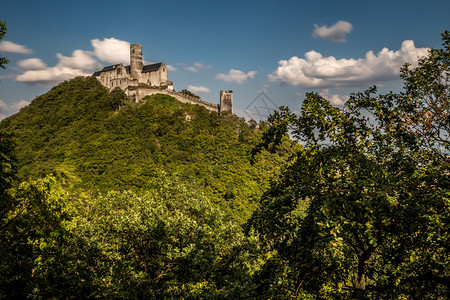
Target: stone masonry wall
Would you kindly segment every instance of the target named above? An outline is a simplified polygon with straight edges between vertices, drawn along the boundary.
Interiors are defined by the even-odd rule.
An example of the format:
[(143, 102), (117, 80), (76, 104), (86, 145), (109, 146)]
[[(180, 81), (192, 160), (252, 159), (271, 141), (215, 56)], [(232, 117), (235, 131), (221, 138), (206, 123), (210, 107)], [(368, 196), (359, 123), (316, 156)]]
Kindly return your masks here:
[(140, 101), (143, 97), (155, 94), (163, 94), (171, 96), (183, 103), (196, 104), (202, 106), (211, 111), (219, 113), (219, 105), (211, 103), (199, 98), (194, 97), (178, 92), (165, 89), (142, 88), (140, 87), (135, 92), (136, 98), (136, 102)]

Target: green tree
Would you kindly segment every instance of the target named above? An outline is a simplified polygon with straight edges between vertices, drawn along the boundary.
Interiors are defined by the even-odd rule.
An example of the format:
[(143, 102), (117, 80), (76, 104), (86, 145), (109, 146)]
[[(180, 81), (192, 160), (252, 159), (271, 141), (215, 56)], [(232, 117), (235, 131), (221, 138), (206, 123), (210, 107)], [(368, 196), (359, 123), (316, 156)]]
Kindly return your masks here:
[[(0, 220), (3, 221), (6, 215), (13, 205), (13, 201), (8, 193), (10, 188), (13, 186), (13, 182), (16, 177), (16, 164), (14, 152), (14, 144), (11, 135), (0, 133)], [(1, 223), (0, 230), (4, 227), (7, 225)]]
[[(0, 41), (1, 41), (6, 33), (7, 29), (6, 24), (6, 22), (2, 21), (0, 21)], [(9, 61), (8, 59), (4, 57), (0, 57), (0, 67), (4, 69), (6, 68), (5, 66)]]
[(18, 171), (18, 178), (22, 181), (32, 178), (41, 178), (48, 174), (66, 170), (78, 177), (77, 186), (95, 191), (122, 190), (126, 189), (145, 190), (148, 183), (152, 181), (158, 169), (162, 169), (171, 174), (179, 174), (182, 179), (202, 189), (215, 204), (233, 213), (236, 218), (245, 221), (255, 206), (255, 202), (267, 187), (270, 178), (278, 172), (291, 148), (285, 139), (284, 151), (273, 155), (264, 150), (255, 164), (251, 165), (248, 154), (261, 137), (261, 130), (266, 124), (250, 124), (235, 115), (220, 115), (210, 112), (201, 106), (182, 103), (169, 96), (159, 94), (146, 97), (141, 103), (128, 103), (119, 110), (115, 111), (125, 95), (120, 89), (109, 91), (94, 77), (78, 77), (53, 87), (49, 92), (38, 97), (16, 114), (1, 121), (0, 131), (15, 134)]
[(180, 92), (182, 93), (195, 98), (200, 98), (200, 97), (190, 91), (186, 89), (184, 89)]
[(64, 225), (69, 229), (65, 235), (53, 240), (53, 244), (39, 245), (44, 249), (53, 249), (42, 254), (34, 270), (33, 297), (40, 298), (64, 298), (70, 295), (75, 298), (85, 298), (98, 297), (112, 299), (164, 299), (197, 298), (246, 297), (253, 291), (249, 278), (258, 265), (253, 256), (258, 250), (258, 239), (253, 235), (245, 236), (240, 227), (233, 221), (229, 220), (223, 212), (213, 207), (205, 197), (180, 183), (176, 179), (163, 173), (153, 182), (150, 190), (139, 194), (130, 191), (120, 192), (113, 192), (90, 199), (85, 198), (78, 202), (79, 214)]
[(39, 180), (21, 183), (18, 187), (10, 189), (10, 196), (14, 205), (10, 206), (6, 213), (2, 212), (0, 239), (0, 254), (2, 258), (0, 262), (0, 297), (10, 299), (23, 299), (32, 294), (37, 278), (38, 271), (44, 260), (57, 259), (57, 250), (54, 245), (67, 234), (63, 223), (69, 219), (68, 203), (67, 198), (60, 194), (54, 189), (55, 180), (51, 177)]
[(432, 49), (428, 56), (419, 60), (419, 66), (415, 68), (411, 68), (407, 63), (402, 69), (402, 77), (405, 82), (405, 88), (406, 92), (400, 97), (397, 105), (401, 107), (403, 113), (401, 117), (406, 126), (408, 126), (409, 131), (422, 138), (429, 146), (437, 148), (441, 147), (450, 152), (450, 32), (446, 31), (442, 33), (443, 45), (443, 49)]
[[(376, 88), (352, 95), (343, 109), (334, 108), (327, 100), (315, 94), (307, 94), (298, 117), (285, 108), (268, 118), (271, 125), (263, 141), (265, 147), (274, 147), (288, 131), (304, 145), (280, 177), (263, 197), (259, 208), (248, 222), (261, 233), (269, 248), (277, 251), (269, 266), (274, 266), (273, 261), (280, 261), (278, 272), (260, 272), (262, 277), (277, 278), (285, 294), (298, 295), (303, 291), (318, 298), (391, 299), (403, 298), (410, 299), (446, 299), (450, 289), (449, 240), (450, 175), (448, 157), (437, 145), (449, 146), (441, 138), (448, 118), (439, 124), (443, 130), (427, 134), (412, 129), (417, 120), (423, 120), (422, 128), (428, 128), (424, 115), (437, 123), (440, 116), (409, 109), (418, 105), (427, 110), (423, 94), (433, 94), (432, 85), (423, 84), (429, 77), (421, 76), (420, 87), (412, 77), (434, 58), (433, 51), (413, 70), (403, 70), (408, 93), (376, 95)], [(448, 82), (430, 97), (441, 107), (447, 107)], [(448, 60), (439, 60), (444, 66), (443, 70), (448, 67)], [(262, 286), (261, 293), (270, 292), (267, 286)], [(448, 58), (448, 48), (439, 54)], [(443, 34), (444, 44), (448, 45), (448, 35)], [(405, 123), (405, 119), (415, 120), (411, 123)]]
[(120, 107), (124, 105), (124, 101), (128, 98), (127, 97), (124, 91), (118, 87), (116, 87), (110, 92), (109, 99), (109, 104), (112, 109), (116, 110), (120, 108)]

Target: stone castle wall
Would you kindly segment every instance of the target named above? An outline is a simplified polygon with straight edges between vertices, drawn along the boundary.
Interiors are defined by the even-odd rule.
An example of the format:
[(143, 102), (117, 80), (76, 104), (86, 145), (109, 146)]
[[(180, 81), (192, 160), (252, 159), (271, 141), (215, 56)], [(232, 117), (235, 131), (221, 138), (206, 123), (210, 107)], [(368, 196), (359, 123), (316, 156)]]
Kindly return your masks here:
[(136, 44), (130, 45), (130, 66), (126, 67), (122, 64), (113, 65), (104, 68), (100, 71), (95, 72), (93, 75), (105, 86), (111, 89), (118, 87), (125, 91), (129, 98), (134, 98), (137, 102), (146, 96), (157, 94), (163, 94), (171, 96), (183, 103), (193, 104), (202, 106), (211, 111), (219, 113), (224, 112), (228, 112), (232, 113), (233, 97), (232, 91), (220, 91), (220, 104), (214, 104), (206, 101), (200, 98), (193, 97), (173, 90), (173, 82), (168, 81), (168, 72), (164, 62), (144, 66), (142, 59), (142, 45)]
[(165, 89), (149, 88), (144, 88), (138, 87), (140, 88), (130, 89), (128, 91), (128, 96), (136, 96), (136, 102), (140, 101), (143, 97), (158, 94), (162, 94), (171, 96), (183, 103), (187, 103), (202, 106), (211, 111), (219, 112), (219, 105), (211, 103), (199, 98), (194, 97), (178, 92), (170, 90)]
[(162, 84), (167, 82), (167, 70), (166, 72), (160, 71), (144, 73), (143, 73), (139, 75), (139, 82), (153, 86), (159, 87)]

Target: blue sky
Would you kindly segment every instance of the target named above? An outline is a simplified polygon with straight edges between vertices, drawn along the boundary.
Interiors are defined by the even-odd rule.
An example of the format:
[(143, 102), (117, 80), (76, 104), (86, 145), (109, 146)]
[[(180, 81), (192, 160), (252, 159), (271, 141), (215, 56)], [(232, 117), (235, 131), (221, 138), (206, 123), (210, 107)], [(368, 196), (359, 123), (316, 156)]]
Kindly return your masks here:
[(113, 1), (27, 1), (15, 0), (2, 3), (0, 20), (6, 21), (8, 31), (0, 45), (0, 55), (11, 59), (6, 70), (0, 69), (0, 119), (17, 112), (19, 108), (60, 82), (78, 75), (89, 75), (96, 71), (98, 62), (100, 67), (122, 62), (128, 64), (130, 43), (143, 44), (143, 55), (146, 62), (165, 62), (169, 67), (169, 80), (173, 81), (176, 90), (189, 89), (207, 101), (218, 103), (220, 89), (234, 90), (234, 112), (241, 116), (258, 119), (267, 114), (263, 106), (286, 105), (297, 111), (306, 92), (314, 91), (326, 97), (336, 105), (342, 104), (351, 92), (361, 91), (375, 84), (383, 91), (400, 91), (402, 83), (398, 75), (399, 68), (406, 60), (415, 64), (418, 56), (426, 54), (427, 48), (441, 48), (440, 32), (450, 29), (450, 0), (406, 1), (344, 1), (319, 0), (313, 1), (231, 1)]

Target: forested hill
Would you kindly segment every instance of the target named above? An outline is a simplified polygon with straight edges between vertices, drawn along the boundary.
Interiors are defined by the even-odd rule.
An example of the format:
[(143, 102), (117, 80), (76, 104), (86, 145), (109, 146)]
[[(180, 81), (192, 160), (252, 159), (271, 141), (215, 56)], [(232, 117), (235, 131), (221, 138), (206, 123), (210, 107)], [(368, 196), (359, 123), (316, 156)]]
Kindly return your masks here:
[(242, 220), (248, 217), (256, 200), (267, 187), (270, 177), (278, 172), (281, 164), (291, 151), (287, 143), (281, 153), (276, 154), (262, 153), (256, 164), (252, 166), (249, 159), (250, 151), (260, 139), (262, 124), (248, 123), (232, 114), (218, 115), (198, 106), (181, 103), (167, 95), (154, 95), (137, 104), (128, 100), (120, 89), (110, 92), (93, 77), (80, 77), (62, 83), (35, 99), (18, 113), (0, 122), (0, 131), (14, 134), (15, 138), (19, 180), (42, 177), (51, 173), (71, 179), (78, 187), (92, 191), (101, 191), (133, 189), (145, 190), (160, 169), (170, 174), (176, 174), (189, 185), (203, 190), (217, 204), (232, 211), (237, 218)]

